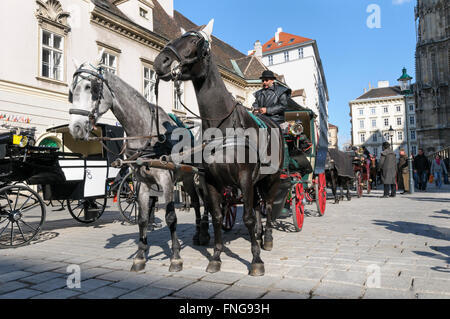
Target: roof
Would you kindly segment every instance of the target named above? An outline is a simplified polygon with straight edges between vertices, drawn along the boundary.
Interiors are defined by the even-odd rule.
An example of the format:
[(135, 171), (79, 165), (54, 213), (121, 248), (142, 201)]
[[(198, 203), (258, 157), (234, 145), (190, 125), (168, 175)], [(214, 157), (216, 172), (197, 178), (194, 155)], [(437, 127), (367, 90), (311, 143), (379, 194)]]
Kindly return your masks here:
[(287, 33), (283, 32), (279, 32), (279, 42), (275, 44), (275, 37), (273, 37), (267, 42), (263, 45), (263, 50), (262, 48), (263, 53), (266, 53), (273, 50), (277, 50), (283, 48), (294, 45), (307, 42), (312, 41), (312, 39), (307, 38)]
[(401, 95), (401, 91), (399, 86), (395, 86), (391, 87), (379, 88), (374, 88), (365, 93), (355, 100), (372, 99), (377, 98), (392, 97)]
[[(174, 10), (174, 17), (169, 16), (158, 1), (153, 1), (154, 5), (153, 12), (153, 32), (142, 27), (137, 24), (123, 13), (117, 6), (113, 4), (114, 0), (91, 0), (94, 4), (119, 18), (131, 23), (141, 29), (145, 29), (146, 31), (160, 36), (166, 39), (171, 40), (181, 36), (181, 27), (186, 30), (198, 30), (202, 28), (191, 21), (178, 11)], [(229, 71), (239, 76), (243, 75), (247, 79), (259, 79), (260, 74), (267, 68), (262, 63), (258, 63), (251, 59), (245, 59), (247, 56), (230, 45), (214, 36), (212, 36), (212, 53), (217, 63)], [(242, 75), (238, 73), (233, 65), (232, 60), (243, 60), (239, 62), (239, 69), (241, 69)]]
[(267, 69), (264, 65), (260, 59), (254, 56), (247, 56), (234, 60), (239, 69), (242, 73), (245, 78), (248, 79), (259, 79), (263, 71)]
[(329, 128), (338, 128), (338, 127), (330, 123), (327, 124), (329, 124)]

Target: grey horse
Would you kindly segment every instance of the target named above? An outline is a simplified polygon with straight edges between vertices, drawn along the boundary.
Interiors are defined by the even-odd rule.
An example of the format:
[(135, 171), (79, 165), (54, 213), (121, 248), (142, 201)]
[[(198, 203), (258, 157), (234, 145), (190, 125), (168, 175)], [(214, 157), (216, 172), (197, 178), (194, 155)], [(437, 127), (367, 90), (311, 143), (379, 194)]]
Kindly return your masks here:
[[(128, 137), (134, 137), (155, 136), (151, 138), (130, 139), (126, 141), (127, 145), (126, 153), (127, 158), (141, 156), (152, 156), (151, 152), (170, 154), (170, 144), (167, 137), (177, 125), (161, 107), (158, 111), (160, 120), (156, 121), (156, 106), (150, 103), (137, 91), (114, 74), (107, 72), (100, 72), (98, 66), (102, 55), (101, 51), (96, 64), (85, 63), (79, 66), (75, 60), (76, 69), (69, 94), (69, 100), (73, 105), (70, 111), (70, 132), (75, 139), (87, 140), (98, 119), (110, 109), (122, 126)], [(174, 184), (182, 180), (185, 191), (190, 195), (196, 216), (196, 232), (194, 236), (194, 244), (200, 244), (205, 245), (209, 243), (207, 211), (202, 221), (200, 213), (199, 197), (194, 182), (193, 175), (181, 174), (164, 169), (133, 165), (132, 168), (141, 185), (138, 196), (139, 208), (138, 216), (139, 234), (138, 250), (134, 258), (131, 271), (139, 271), (145, 269), (146, 257), (148, 252), (147, 233), (150, 212), (154, 209), (157, 198), (151, 191), (156, 187), (163, 192), (166, 206), (166, 212), (165, 219), (171, 234), (172, 246), (172, 253), (169, 271), (174, 272), (182, 270), (183, 262), (180, 256), (181, 247), (176, 233), (177, 221), (174, 204)], [(165, 143), (158, 143), (156, 122), (158, 123), (159, 134), (166, 135), (167, 139)]]

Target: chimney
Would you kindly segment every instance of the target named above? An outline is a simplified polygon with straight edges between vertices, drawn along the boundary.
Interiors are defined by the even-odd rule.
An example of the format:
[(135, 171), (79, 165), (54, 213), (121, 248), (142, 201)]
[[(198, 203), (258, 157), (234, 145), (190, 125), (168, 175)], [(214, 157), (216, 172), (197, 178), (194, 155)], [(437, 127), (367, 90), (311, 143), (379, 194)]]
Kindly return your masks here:
[(275, 43), (278, 43), (280, 39), (279, 36), (282, 31), (282, 29), (280, 26), (277, 30), (277, 32), (275, 34)]
[(389, 87), (389, 81), (378, 81), (378, 88), (384, 88)]
[(254, 47), (255, 57), (263, 58), (262, 57), (262, 45), (260, 41), (258, 40), (254, 43)]

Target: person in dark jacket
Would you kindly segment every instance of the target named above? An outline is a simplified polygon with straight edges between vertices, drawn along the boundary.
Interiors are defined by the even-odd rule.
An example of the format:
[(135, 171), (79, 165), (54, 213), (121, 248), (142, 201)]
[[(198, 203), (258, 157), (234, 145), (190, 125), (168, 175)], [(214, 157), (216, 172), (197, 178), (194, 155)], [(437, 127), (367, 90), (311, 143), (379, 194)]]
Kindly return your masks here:
[(285, 123), (284, 114), (288, 107), (288, 99), (291, 93), (290, 89), (280, 84), (275, 82), (276, 78), (273, 72), (269, 70), (264, 70), (260, 78), (262, 81), (263, 85), (262, 89), (254, 93), (255, 101), (253, 104), (253, 108), (261, 114), (263, 114), (269, 117), (274, 121), (281, 125), (281, 124)]
[[(390, 197), (388, 196), (395, 197), (396, 195), (396, 187), (395, 182), (397, 170), (396, 159), (395, 153), (390, 149), (390, 145), (388, 142), (384, 142), (382, 146), (383, 150), (380, 157), (379, 168), (382, 174), (382, 182), (384, 185), (384, 193), (383, 198)], [(390, 196), (389, 193), (389, 188), (390, 190)]]
[(414, 171), (416, 174), (417, 172), (418, 180), (418, 186), (419, 190), (421, 190), (425, 191), (427, 186), (428, 178), (428, 173), (430, 168), (430, 164), (424, 153), (422, 148), (420, 148), (419, 147), (418, 154), (414, 159), (413, 165)]

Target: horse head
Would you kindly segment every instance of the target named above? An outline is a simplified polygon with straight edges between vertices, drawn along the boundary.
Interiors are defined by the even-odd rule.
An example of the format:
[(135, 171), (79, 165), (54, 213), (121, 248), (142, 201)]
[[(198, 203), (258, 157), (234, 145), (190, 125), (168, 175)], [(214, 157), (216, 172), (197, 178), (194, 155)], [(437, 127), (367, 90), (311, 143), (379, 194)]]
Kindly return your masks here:
[(84, 63), (80, 65), (74, 60), (75, 67), (76, 71), (74, 73), (72, 83), (69, 90), (69, 101), (72, 105), (69, 111), (70, 115), (70, 120), (69, 129), (72, 136), (76, 139), (80, 139), (84, 140), (88, 139), (90, 133), (94, 128), (100, 117), (110, 109), (113, 103), (113, 94), (104, 75), (104, 73), (100, 66), (103, 54), (103, 49), (97, 58), (95, 63)]
[(211, 47), (213, 26), (214, 20), (212, 19), (207, 25), (199, 31), (193, 31), (183, 32), (182, 36), (168, 43), (156, 58), (154, 64), (155, 71), (160, 78), (165, 81), (176, 80), (188, 81), (197, 78), (206, 76), (208, 62), (209, 60)]

